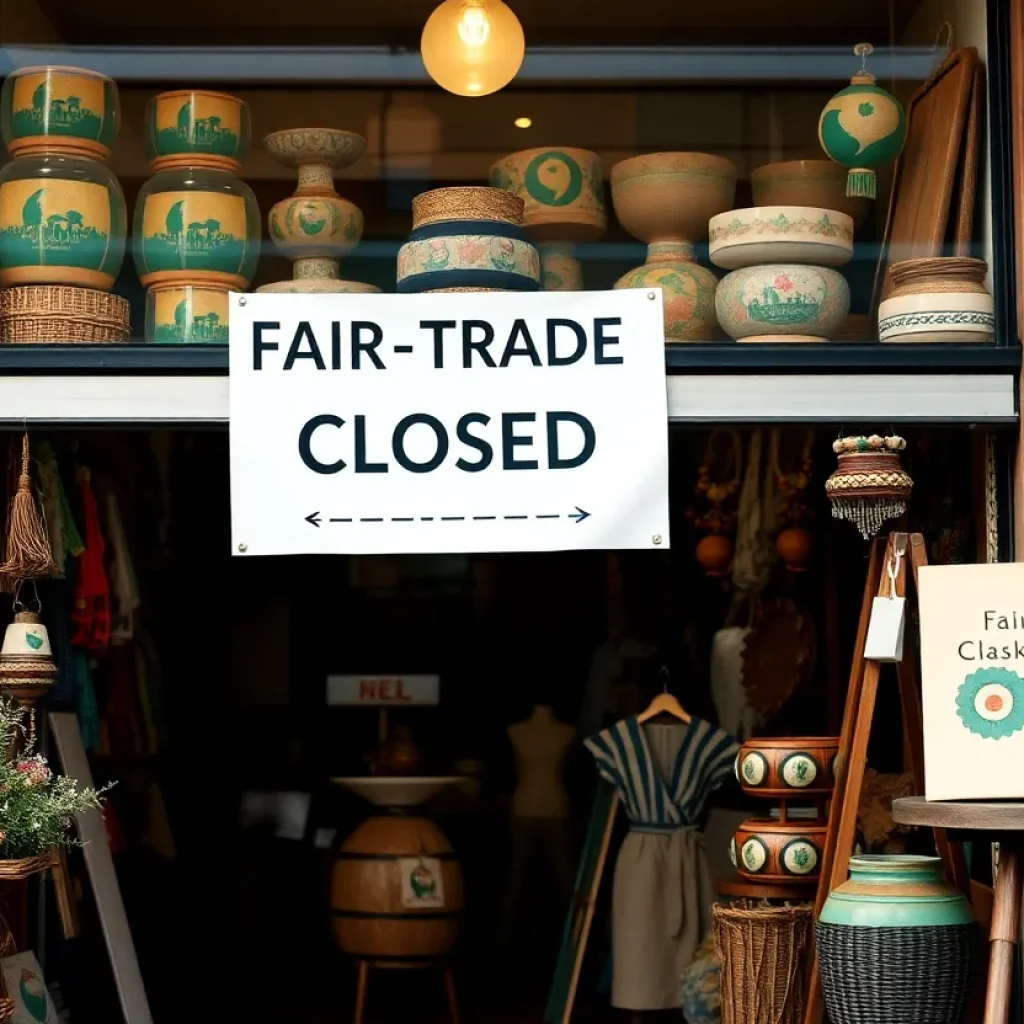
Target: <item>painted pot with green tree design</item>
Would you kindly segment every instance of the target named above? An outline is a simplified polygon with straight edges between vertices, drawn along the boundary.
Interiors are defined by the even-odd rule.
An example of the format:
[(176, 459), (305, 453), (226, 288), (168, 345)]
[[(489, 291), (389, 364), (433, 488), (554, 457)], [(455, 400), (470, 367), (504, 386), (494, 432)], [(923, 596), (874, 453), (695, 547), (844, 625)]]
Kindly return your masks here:
[(334, 173), (356, 162), (365, 151), (365, 139), (357, 134), (336, 129), (301, 128), (278, 131), (267, 136), (263, 144), (277, 161), (298, 171), (298, 186), (293, 194), (273, 206), (268, 217), (269, 233), (276, 247), (293, 261), (293, 279), (263, 286), (258, 290), (264, 292), (312, 293), (377, 292), (376, 286), (341, 280), (339, 265), (342, 258), (356, 247), (363, 232), (363, 214), (356, 205), (338, 195), (334, 185)]
[(146, 182), (140, 190), (134, 217), (133, 238), (135, 263), (142, 282), (147, 288), (157, 284), (203, 285), (241, 291), (246, 289), (256, 269), (261, 241), (261, 219), (255, 196), (246, 184), (229, 172), (201, 167), (190, 167), (159, 172)]
[(124, 197), (117, 179), (107, 167), (98, 161), (61, 155), (26, 156), (8, 163), (0, 173), (0, 284), (7, 287), (22, 285), (66, 285), (110, 291), (123, 262), (127, 214)]
[(707, 238), (709, 218), (732, 207), (735, 198), (736, 168), (729, 160), (710, 154), (670, 152), (637, 156), (616, 164), (611, 171), (612, 198), (618, 220), (629, 233), (649, 244), (645, 266), (626, 274), (616, 283), (615, 288), (661, 288), (664, 302), (666, 343), (714, 340), (720, 335), (715, 312), (716, 276), (696, 261), (695, 244)]
[(180, 90), (159, 94), (150, 100), (146, 108), (145, 134), (151, 169), (155, 171), (198, 165), (238, 173), (248, 149), (250, 136), (250, 120), (248, 107), (242, 100), (224, 93), (201, 90)]
[(602, 167), (599, 155), (588, 150), (568, 147), (548, 147), (520, 151), (501, 158), (492, 165), (489, 176), (491, 185), (511, 192), (524, 201), (523, 224), (531, 238), (538, 245), (542, 270), (542, 289), (547, 290), (580, 290), (583, 284), (581, 267), (574, 250), (575, 244), (596, 241), (607, 230)]
[(228, 344), (229, 291), (221, 288), (176, 284), (172, 283), (153, 286), (146, 293), (145, 340), (158, 344)]
[(23, 67), (7, 76), (0, 94), (0, 125), (5, 143), (11, 156), (15, 158), (46, 153), (58, 153), (102, 161), (108, 158), (117, 135), (120, 117), (119, 99), (116, 84), (105, 76), (87, 69), (59, 66)]

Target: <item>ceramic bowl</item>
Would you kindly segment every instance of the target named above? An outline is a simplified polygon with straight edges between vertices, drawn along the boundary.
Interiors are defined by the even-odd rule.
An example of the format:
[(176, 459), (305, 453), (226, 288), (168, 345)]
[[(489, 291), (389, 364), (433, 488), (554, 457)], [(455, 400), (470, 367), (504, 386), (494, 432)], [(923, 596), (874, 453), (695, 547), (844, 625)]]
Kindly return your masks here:
[(315, 128), (283, 129), (267, 135), (263, 141), (265, 147), (278, 162), (287, 167), (296, 168), (311, 164), (323, 164), (337, 170), (350, 166), (362, 156), (367, 145), (363, 137), (355, 133), (337, 129)]
[(851, 217), (856, 228), (865, 221), (871, 208), (871, 201), (861, 197), (846, 196), (847, 169), (829, 160), (792, 160), (765, 164), (753, 170), (750, 177), (753, 199), (755, 206), (788, 206), (817, 207), (841, 212)]
[(806, 882), (810, 885), (818, 881), (828, 822), (793, 820), (782, 821), (769, 818), (752, 818), (743, 822), (736, 831), (730, 845), (730, 855), (739, 875), (753, 881), (790, 884)]
[(725, 212), (711, 218), (709, 226), (709, 254), (712, 263), (725, 269), (735, 269), (767, 263), (790, 262), (835, 267), (848, 263), (853, 253), (853, 221), (849, 216), (834, 210), (814, 207), (784, 206), (764, 206)]
[(736, 777), (744, 791), (755, 796), (783, 799), (826, 796), (831, 793), (835, 783), (834, 763), (838, 753), (839, 737), (787, 737), (783, 738), (758, 738), (749, 740), (742, 745), (736, 757), (735, 770)]
[(462, 776), (440, 777), (402, 777), (369, 776), (365, 777), (335, 777), (330, 780), (333, 784), (343, 786), (376, 806), (404, 807), (422, 804), (450, 786), (458, 786), (466, 780)]
[(735, 197), (736, 166), (727, 159), (705, 153), (667, 152), (638, 156), (619, 162), (612, 167), (610, 176), (614, 209), (620, 223), (631, 235), (646, 242), (679, 241), (692, 243), (706, 239), (709, 219), (732, 205)]
[(718, 283), (715, 300), (718, 323), (730, 337), (742, 342), (817, 342), (830, 340), (840, 330), (848, 315), (850, 300), (849, 286), (841, 274), (829, 268), (794, 264), (771, 264), (735, 270)]

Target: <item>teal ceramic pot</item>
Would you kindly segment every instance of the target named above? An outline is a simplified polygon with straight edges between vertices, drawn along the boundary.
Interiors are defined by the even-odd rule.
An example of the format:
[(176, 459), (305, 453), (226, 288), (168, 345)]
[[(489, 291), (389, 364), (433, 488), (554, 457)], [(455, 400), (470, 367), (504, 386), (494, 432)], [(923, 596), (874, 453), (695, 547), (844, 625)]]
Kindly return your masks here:
[(715, 309), (719, 323), (729, 336), (741, 342), (821, 342), (835, 337), (847, 319), (850, 303), (849, 287), (844, 277), (838, 272), (829, 268), (794, 264), (768, 264), (740, 269), (728, 274), (719, 282), (715, 296)]
[(920, 1024), (924, 1021), (953, 1024), (961, 1019), (969, 991), (977, 950), (977, 926), (967, 900), (943, 878), (941, 861), (936, 857), (905, 855), (864, 855), (850, 858), (850, 878), (832, 892), (825, 903), (816, 928), (816, 944), (828, 1016), (832, 1024)]

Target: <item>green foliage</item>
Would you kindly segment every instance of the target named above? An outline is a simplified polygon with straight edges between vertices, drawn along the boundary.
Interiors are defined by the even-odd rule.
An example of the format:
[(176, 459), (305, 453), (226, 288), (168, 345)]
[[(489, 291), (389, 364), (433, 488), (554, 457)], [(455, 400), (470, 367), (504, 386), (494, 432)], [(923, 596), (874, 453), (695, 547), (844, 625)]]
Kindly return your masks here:
[(12, 756), (24, 737), (22, 710), (13, 700), (0, 697), (0, 787), (0, 858), (19, 858), (37, 856), (58, 845), (80, 845), (73, 831), (74, 816), (82, 811), (101, 807), (100, 791), (79, 786), (75, 780), (52, 773), (45, 759), (33, 752), (30, 744)]

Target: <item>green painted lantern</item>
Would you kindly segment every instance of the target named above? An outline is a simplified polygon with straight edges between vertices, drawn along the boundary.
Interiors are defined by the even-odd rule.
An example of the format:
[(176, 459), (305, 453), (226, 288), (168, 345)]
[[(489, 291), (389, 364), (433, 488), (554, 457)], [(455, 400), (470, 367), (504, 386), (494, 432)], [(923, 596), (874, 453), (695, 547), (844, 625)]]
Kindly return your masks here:
[(866, 68), (866, 58), (873, 50), (872, 44), (860, 43), (853, 50), (862, 60), (861, 70), (851, 78), (850, 85), (833, 96), (821, 113), (818, 129), (820, 145), (831, 159), (848, 170), (846, 194), (850, 197), (876, 198), (876, 176), (874, 168), (892, 162), (898, 158), (906, 141), (907, 127), (905, 112), (897, 99), (877, 85), (875, 77)]

